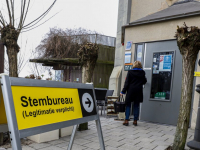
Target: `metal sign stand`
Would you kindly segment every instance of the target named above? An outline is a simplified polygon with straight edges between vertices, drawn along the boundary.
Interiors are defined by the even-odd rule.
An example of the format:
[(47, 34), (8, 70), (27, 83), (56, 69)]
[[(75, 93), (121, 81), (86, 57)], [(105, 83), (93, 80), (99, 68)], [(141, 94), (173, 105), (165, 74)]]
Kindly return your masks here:
[(72, 148), (75, 136), (78, 125), (75, 125), (73, 128), (73, 129), (70, 141), (68, 147), (68, 149), (66, 150), (71, 150)]
[[(81, 84), (77, 84), (60, 82), (46, 81), (42, 81), (30, 79), (15, 78), (6, 76), (3, 76), (1, 81), (1, 85), (2, 89), (4, 102), (6, 113), (11, 141), (12, 147), (13, 150), (22, 150), (20, 139), (29, 136), (58, 129), (74, 125), (73, 130), (71, 137), (70, 142), (68, 146), (68, 150), (71, 150), (73, 145), (74, 140), (78, 124), (85, 123), (83, 122), (95, 121), (96, 123), (97, 130), (99, 139), (100, 147), (101, 150), (105, 150), (105, 146), (100, 121), (100, 119), (97, 107), (95, 94), (93, 85)], [(20, 122), (17, 122), (17, 120), (13, 98), (14, 96), (12, 92), (11, 86), (19, 86), (17, 87), (23, 86), (21, 87), (26, 86), (27, 88), (32, 87), (41, 87), (64, 88), (69, 88), (78, 89), (79, 93), (79, 96), (81, 96), (81, 93), (86, 96), (91, 94), (93, 97), (90, 102), (91, 106), (93, 105), (93, 110), (87, 112), (86, 113), (87, 109), (82, 106), (82, 109), (85, 109), (82, 118), (73, 119), (68, 121), (67, 120), (62, 122), (57, 122), (40, 126), (36, 126), (31, 128), (27, 128), (19, 130), (18, 126)], [(84, 95), (80, 101), (81, 105), (86, 104), (84, 100)]]

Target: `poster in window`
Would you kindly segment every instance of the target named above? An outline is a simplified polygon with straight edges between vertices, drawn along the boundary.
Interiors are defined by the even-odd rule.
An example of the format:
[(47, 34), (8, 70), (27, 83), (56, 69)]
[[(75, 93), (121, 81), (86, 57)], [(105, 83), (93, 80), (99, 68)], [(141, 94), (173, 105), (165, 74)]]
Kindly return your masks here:
[(171, 71), (172, 57), (172, 55), (160, 55), (159, 72), (160, 71)]
[(124, 50), (131, 50), (132, 45), (132, 41), (128, 41), (126, 45), (126, 49)]
[(125, 52), (125, 63), (131, 63), (131, 52)]

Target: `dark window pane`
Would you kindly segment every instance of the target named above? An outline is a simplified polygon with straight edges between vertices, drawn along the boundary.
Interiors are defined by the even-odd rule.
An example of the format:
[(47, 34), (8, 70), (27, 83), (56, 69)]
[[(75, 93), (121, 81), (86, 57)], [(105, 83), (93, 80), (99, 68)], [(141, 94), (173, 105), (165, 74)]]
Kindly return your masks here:
[(150, 96), (151, 99), (161, 99), (168, 100), (170, 99), (170, 95), (172, 74), (173, 62), (174, 56), (174, 52), (160, 52), (158, 53), (154, 53), (153, 56), (152, 73), (151, 93)]

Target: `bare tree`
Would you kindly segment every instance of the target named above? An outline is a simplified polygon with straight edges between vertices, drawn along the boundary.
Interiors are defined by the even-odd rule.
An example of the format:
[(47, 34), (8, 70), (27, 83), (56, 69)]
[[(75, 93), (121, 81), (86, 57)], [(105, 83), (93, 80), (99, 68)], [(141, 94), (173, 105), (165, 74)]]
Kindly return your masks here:
[[(79, 50), (78, 51), (79, 63), (81, 64), (82, 68), (82, 82), (84, 83), (89, 82), (87, 83), (91, 83), (91, 81), (93, 73), (96, 63), (98, 56), (98, 52), (99, 48), (96, 43), (88, 43), (86, 44), (81, 46)], [(84, 123), (79, 125), (79, 129), (80, 131), (83, 130), (87, 130), (88, 128), (88, 123)]]
[(18, 20), (18, 18), (16, 8), (20, 4), (17, 2), (16, 4), (16, 0), (5, 0), (7, 11), (9, 13), (4, 13), (4, 15), (2, 10), (0, 10), (0, 27), (1, 39), (7, 49), (8, 60), (9, 66), (9, 76), (17, 77), (18, 76), (17, 61), (17, 55), (20, 49), (17, 43), (18, 39), (19, 36), (21, 32), (25, 32), (30, 30), (40, 25), (40, 21), (47, 15), (54, 5), (57, 0), (53, 0), (53, 2), (48, 9), (44, 12), (38, 17), (29, 23), (25, 24), (25, 20), (26, 20), (28, 14), (31, 1), (29, 0), (21, 0), (20, 2), (21, 10), (20, 15)]
[(57, 28), (51, 28), (49, 32), (49, 33), (46, 34), (44, 39), (41, 41), (40, 45), (36, 48), (39, 56), (41, 57), (39, 58), (77, 58), (77, 54), (79, 47), (80, 49), (81, 44), (85, 44), (89, 41), (89, 37), (92, 33), (93, 35), (97, 34), (97, 32), (89, 30), (83, 29), (85, 28), (69, 29), (65, 29), (65, 30)]
[(182, 56), (182, 71), (183, 69), (182, 76), (182, 88), (181, 99), (180, 108), (177, 126), (173, 145), (172, 149), (175, 150), (184, 150), (185, 145), (186, 141), (189, 124), (190, 119), (191, 105), (193, 88), (193, 84), (194, 72), (195, 64), (197, 57), (197, 55), (200, 49), (200, 30), (199, 28), (194, 26), (188, 28), (184, 22), (184, 26), (180, 28), (178, 26), (176, 34), (177, 44), (179, 48), (180, 52)]

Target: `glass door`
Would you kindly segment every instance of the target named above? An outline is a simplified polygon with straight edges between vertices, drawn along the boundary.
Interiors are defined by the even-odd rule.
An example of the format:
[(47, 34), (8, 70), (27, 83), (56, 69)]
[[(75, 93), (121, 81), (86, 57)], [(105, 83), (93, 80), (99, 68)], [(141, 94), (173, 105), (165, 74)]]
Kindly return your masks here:
[(153, 53), (152, 72), (151, 87), (150, 100), (161, 100), (170, 101), (171, 91), (171, 89), (173, 70), (174, 51), (171, 51), (167, 52), (157, 52)]

